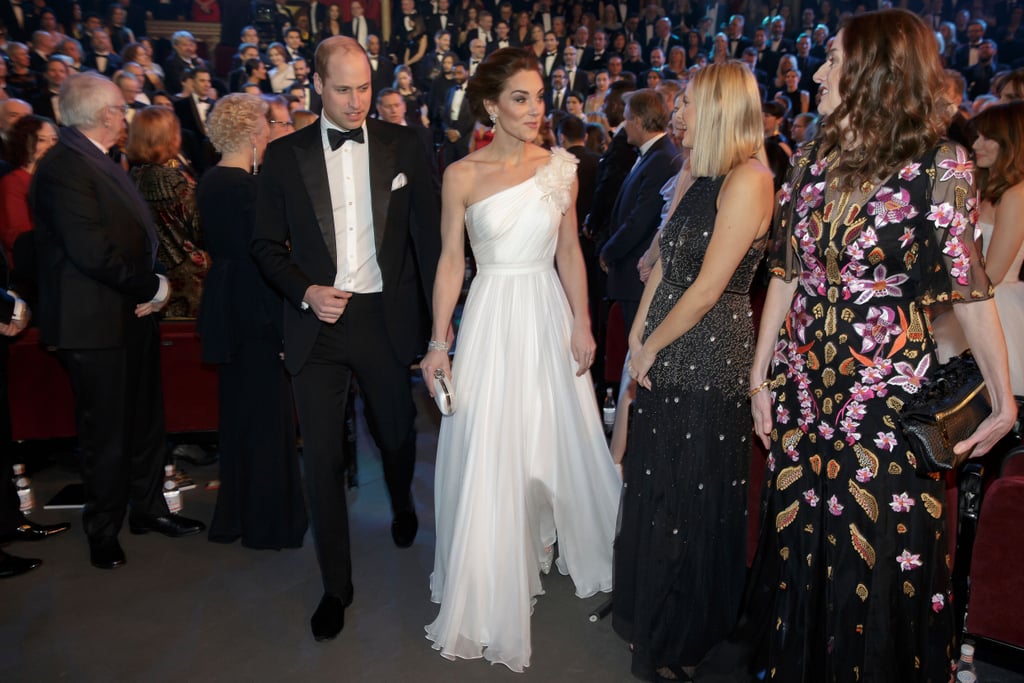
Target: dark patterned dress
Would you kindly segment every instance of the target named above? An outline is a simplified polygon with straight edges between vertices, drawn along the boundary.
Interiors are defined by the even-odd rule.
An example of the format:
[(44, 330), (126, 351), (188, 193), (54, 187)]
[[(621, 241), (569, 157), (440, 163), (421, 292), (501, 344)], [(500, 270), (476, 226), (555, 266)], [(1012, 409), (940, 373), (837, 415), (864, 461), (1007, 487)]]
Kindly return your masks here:
[(166, 269), (171, 288), (170, 299), (162, 311), (166, 319), (191, 319), (197, 317), (203, 282), (209, 267), (209, 256), (200, 248), (199, 219), (195, 196), (195, 182), (180, 169), (164, 165), (147, 164), (131, 169), (131, 175), (152, 212), (159, 240), (157, 259)]
[(754, 596), (760, 596), (765, 634), (760, 664), (770, 680), (790, 682), (873, 681), (950, 681), (953, 635), (944, 481), (920, 477), (895, 419), (899, 410), (937, 368), (933, 341), (922, 306), (938, 301), (974, 301), (992, 296), (972, 239), (975, 218), (972, 167), (964, 148), (945, 142), (882, 181), (845, 194), (831, 181), (828, 170), (837, 155), (819, 158), (813, 145), (804, 149), (781, 196), (782, 234), (792, 231), (792, 240), (777, 239), (770, 261), (775, 276), (790, 274), (800, 280), (775, 350), (772, 368), (774, 425), (766, 478), (764, 530), (755, 565)]
[[(751, 425), (747, 387), (754, 345), (749, 295), (751, 280), (764, 251), (761, 239), (745, 255), (720, 299), (695, 326), (660, 352), (649, 372), (653, 390), (638, 388), (627, 451), (620, 532), (615, 545), (614, 629), (633, 646), (633, 674), (649, 680), (660, 666), (695, 665), (713, 644), (725, 637), (735, 624), (742, 596), (746, 564), (747, 487), (751, 450)], [(717, 216), (716, 202), (724, 177), (695, 179), (664, 228), (659, 242), (663, 275), (650, 306), (645, 326), (645, 338), (663, 321), (701, 269)]]

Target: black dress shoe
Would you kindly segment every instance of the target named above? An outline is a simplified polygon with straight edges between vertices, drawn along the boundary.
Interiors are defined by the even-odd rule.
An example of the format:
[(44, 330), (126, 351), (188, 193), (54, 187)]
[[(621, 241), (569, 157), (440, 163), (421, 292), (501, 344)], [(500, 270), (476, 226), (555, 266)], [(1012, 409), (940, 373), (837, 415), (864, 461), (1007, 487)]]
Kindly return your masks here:
[(198, 534), (206, 529), (205, 523), (175, 514), (171, 514), (167, 516), (145, 516), (129, 517), (129, 524), (130, 532), (137, 535), (152, 532), (157, 532), (174, 538)]
[(334, 639), (340, 632), (344, 625), (344, 606), (340, 597), (325, 593), (320, 602), (310, 621), (312, 632), (316, 641), (324, 641)]
[(391, 531), (393, 540), (396, 546), (400, 548), (408, 548), (413, 544), (418, 530), (418, 519), (414, 511), (410, 510), (396, 513), (391, 526)]
[(103, 569), (116, 569), (126, 564), (126, 557), (116, 537), (112, 538), (89, 539), (90, 551), (90, 556), (91, 564), (95, 567)]
[(42, 560), (33, 558), (24, 558), (8, 555), (0, 550), (0, 578), (11, 578), (28, 572), (36, 568), (42, 564)]
[(18, 541), (36, 541), (44, 539), (48, 537), (62, 533), (70, 529), (70, 523), (63, 523), (48, 525), (43, 525), (24, 519), (22, 523), (11, 531), (0, 536), (0, 543), (6, 543)]

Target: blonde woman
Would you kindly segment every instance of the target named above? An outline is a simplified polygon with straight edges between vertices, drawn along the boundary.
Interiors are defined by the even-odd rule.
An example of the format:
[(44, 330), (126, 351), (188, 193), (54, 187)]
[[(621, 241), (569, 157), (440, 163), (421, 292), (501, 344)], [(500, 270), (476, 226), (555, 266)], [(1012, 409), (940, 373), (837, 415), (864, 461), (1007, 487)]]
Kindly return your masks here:
[(205, 173), (198, 189), (198, 209), (213, 264), (204, 290), (197, 329), (201, 337), (203, 361), (217, 365), (219, 389), (220, 488), (209, 534), (210, 541), (228, 543), (238, 540), (246, 547), (276, 549), (301, 546), (307, 525), (295, 440), (295, 425), (288, 379), (282, 360), (281, 300), (261, 276), (249, 250), (255, 222), (257, 183), (253, 174), (260, 164), (271, 133), (266, 119), (267, 103), (256, 95), (231, 94), (218, 101), (208, 120), (209, 138), (222, 157), (219, 163)]
[(614, 628), (632, 648), (632, 674), (645, 680), (686, 679), (711, 646), (729, 633), (738, 614), (745, 576), (747, 479), (751, 448), (746, 396), (754, 338), (748, 291), (767, 238), (773, 205), (772, 175), (764, 164), (759, 90), (751, 71), (739, 62), (711, 64), (693, 76), (684, 93), (681, 109), (683, 146), (689, 150), (689, 177), (678, 183), (660, 239), (660, 256), (647, 282), (630, 335), (629, 374), (638, 384), (625, 468), (620, 530), (615, 547)]

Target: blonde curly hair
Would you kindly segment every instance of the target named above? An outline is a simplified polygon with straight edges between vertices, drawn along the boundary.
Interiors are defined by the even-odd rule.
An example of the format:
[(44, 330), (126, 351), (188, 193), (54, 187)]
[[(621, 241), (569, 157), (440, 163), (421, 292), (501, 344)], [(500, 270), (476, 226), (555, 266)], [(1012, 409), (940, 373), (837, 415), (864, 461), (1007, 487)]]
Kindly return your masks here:
[(266, 123), (267, 103), (259, 96), (242, 93), (234, 93), (219, 99), (213, 108), (207, 123), (207, 132), (210, 140), (219, 153), (233, 153), (241, 151), (252, 144), (260, 125)]

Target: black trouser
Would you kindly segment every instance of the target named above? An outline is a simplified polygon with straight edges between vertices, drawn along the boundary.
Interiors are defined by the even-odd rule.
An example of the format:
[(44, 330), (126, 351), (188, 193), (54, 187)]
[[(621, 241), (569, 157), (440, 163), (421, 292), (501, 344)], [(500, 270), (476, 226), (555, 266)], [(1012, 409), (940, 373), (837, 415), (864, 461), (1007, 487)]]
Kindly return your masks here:
[(163, 467), (166, 459), (166, 447), (159, 347), (159, 330), (156, 320), (149, 316), (141, 319), (132, 318), (125, 329), (125, 346), (115, 348), (59, 351), (59, 357), (69, 373), (75, 400), (76, 425), (83, 461), (82, 476), (85, 490), (84, 529), (90, 539), (114, 538), (120, 530), (129, 503), (134, 514), (164, 516), (168, 511), (162, 492)]
[(385, 479), (394, 513), (413, 509), (410, 495), (415, 459), (415, 407), (412, 400), (408, 366), (396, 360), (386, 328), (380, 294), (355, 295), (351, 298), (341, 319), (333, 325), (323, 325), (309, 358), (292, 380), (303, 441), (304, 472), (314, 536), (325, 591), (347, 601), (352, 592), (350, 544), (346, 502), (343, 454), (344, 417), (352, 374), (357, 377), (366, 408), (366, 416), (372, 436), (381, 452)]
[(0, 338), (0, 534), (8, 533), (21, 524), (23, 519), (19, 507), (19, 501), (12, 477), (12, 451), (13, 447), (10, 411), (8, 362), (9, 358), (9, 340)]

